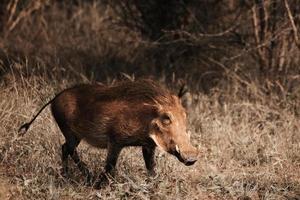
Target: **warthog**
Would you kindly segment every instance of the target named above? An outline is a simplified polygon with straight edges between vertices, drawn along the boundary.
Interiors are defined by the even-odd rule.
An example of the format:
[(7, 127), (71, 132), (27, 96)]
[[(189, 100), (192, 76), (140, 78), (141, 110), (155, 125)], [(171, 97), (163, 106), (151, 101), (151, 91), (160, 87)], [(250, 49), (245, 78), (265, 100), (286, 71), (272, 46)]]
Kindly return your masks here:
[(57, 123), (65, 138), (65, 142), (62, 146), (62, 173), (66, 176), (68, 169), (68, 155), (72, 158), (82, 173), (91, 181), (91, 174), (87, 168), (85, 163), (80, 160), (76, 148), (82, 139), (86, 140), (90, 145), (101, 148), (108, 148), (105, 169), (96, 183), (96, 187), (106, 180), (106, 175), (111, 175), (116, 164), (119, 154), (123, 147), (130, 146), (142, 146), (142, 151), (146, 167), (150, 175), (155, 175), (155, 168), (154, 154), (156, 146), (165, 151), (175, 156), (186, 165), (193, 165), (197, 160), (198, 150), (190, 144), (189, 134), (186, 129), (186, 124), (187, 118), (185, 110), (181, 104), (180, 98), (184, 92), (182, 88), (178, 95), (174, 95), (168, 90), (154, 81), (145, 79), (135, 81), (125, 81), (119, 82), (111, 86), (107, 86), (94, 84), (86, 84), (77, 86), (64, 90), (43, 106), (30, 122), (23, 125), (20, 129), (20, 134), (25, 134), (32, 123), (41, 112), (47, 105), (51, 104), (52, 113)]

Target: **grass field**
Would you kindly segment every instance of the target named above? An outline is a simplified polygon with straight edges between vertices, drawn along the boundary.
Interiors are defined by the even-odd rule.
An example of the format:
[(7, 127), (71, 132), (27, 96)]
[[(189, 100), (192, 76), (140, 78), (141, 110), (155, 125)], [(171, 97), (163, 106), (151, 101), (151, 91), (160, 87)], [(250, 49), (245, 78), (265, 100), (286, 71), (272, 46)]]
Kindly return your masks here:
[[(0, 45), (3, 55), (0, 60), (1, 68), (6, 72), (1, 75), (0, 90), (0, 199), (241, 199), (300, 199), (300, 90), (299, 75), (290, 76), (286, 80), (295, 80), (292, 88), (273, 82), (267, 82), (279, 90), (267, 93), (257, 80), (243, 78), (231, 72), (207, 93), (199, 92), (195, 87), (188, 95), (188, 113), (192, 142), (201, 152), (198, 162), (194, 166), (186, 167), (174, 157), (156, 150), (157, 171), (158, 175), (153, 178), (147, 176), (140, 148), (129, 148), (122, 151), (117, 166), (118, 171), (115, 178), (110, 180), (110, 184), (100, 190), (96, 190), (83, 184), (84, 180), (74, 163), (70, 161), (70, 179), (65, 179), (60, 175), (61, 163), (61, 146), (64, 140), (48, 108), (39, 116), (26, 135), (19, 137), (17, 131), (21, 124), (30, 120), (43, 104), (60, 91), (75, 84), (99, 80), (108, 85), (117, 78), (113, 75), (125, 71), (131, 74), (136, 71), (146, 77), (148, 69), (150, 77), (170, 86), (164, 77), (164, 73), (157, 75), (151, 71), (153, 63), (150, 58), (146, 59), (147, 53), (153, 46), (142, 41), (139, 36), (125, 29), (117, 29), (108, 25), (102, 16), (98, 16), (95, 6), (91, 5), (75, 11), (74, 16), (70, 18), (60, 13), (56, 7), (41, 13), (38, 17), (26, 19), (9, 35), (1, 37)], [(82, 142), (78, 147), (80, 155), (94, 173), (99, 175), (104, 165), (106, 151), (93, 148)], [(115, 62), (110, 61), (112, 56), (116, 57)], [(93, 66), (102, 66), (95, 71)], [(192, 86), (195, 82), (189, 81), (188, 85)], [(116, 39), (110, 39), (111, 35), (115, 35)], [(176, 90), (177, 86), (173, 85), (171, 89)], [(146, 66), (140, 68), (131, 66)], [(126, 35), (127, 40), (123, 40)]]
[[(59, 82), (44, 79), (45, 77), (34, 77), (27, 78), (11, 74), (11, 82), (1, 86), (1, 136), (0, 152), (1, 164), (0, 172), (1, 179), (0, 190), (3, 197), (14, 199), (20, 198), (27, 199), (94, 199), (99, 198), (118, 199), (235, 199), (244, 195), (254, 199), (298, 199), (300, 194), (300, 149), (299, 120), (291, 111), (287, 105), (282, 106), (273, 104), (272, 99), (262, 98), (266, 102), (255, 102), (236, 100), (234, 95), (228, 97), (232, 101), (220, 103), (218, 99), (221, 91), (217, 91), (211, 96), (200, 94), (191, 94), (193, 101), (189, 109), (189, 127), (192, 132), (192, 141), (201, 151), (200, 159), (194, 166), (187, 167), (177, 161), (174, 157), (158, 151), (156, 155), (158, 176), (153, 179), (147, 177), (140, 148), (129, 148), (122, 152), (118, 165), (118, 172), (116, 177), (109, 186), (98, 191), (83, 185), (83, 178), (73, 163), (71, 167), (71, 180), (67, 180), (60, 176), (60, 146), (64, 140), (49, 111), (45, 111), (37, 120), (24, 137), (18, 137), (17, 130), (22, 123), (29, 120), (33, 115), (45, 102), (62, 88), (66, 87), (72, 83), (67, 80)], [(105, 150), (97, 150), (83, 143), (79, 147), (80, 153), (94, 173), (100, 173), (104, 165), (105, 155)]]

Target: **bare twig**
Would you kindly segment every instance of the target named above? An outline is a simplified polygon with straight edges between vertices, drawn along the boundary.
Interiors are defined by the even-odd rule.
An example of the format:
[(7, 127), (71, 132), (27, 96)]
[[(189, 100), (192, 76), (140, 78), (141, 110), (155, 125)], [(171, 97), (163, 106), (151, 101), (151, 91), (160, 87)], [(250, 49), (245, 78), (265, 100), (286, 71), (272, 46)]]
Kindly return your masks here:
[[(252, 8), (252, 15), (254, 34), (255, 38), (256, 46), (260, 46), (260, 44), (264, 43), (265, 41), (265, 22), (262, 21), (266, 20), (261, 17), (265, 15), (263, 14), (258, 15), (256, 9), (257, 9), (257, 5), (254, 5)], [(265, 73), (264, 67), (268, 65), (267, 64), (266, 55), (265, 56), (264, 46), (262, 46), (256, 49), (259, 56), (260, 61), (261, 71), (263, 73)], [(261, 7), (260, 10), (262, 12), (265, 10), (261, 10)], [(258, 25), (261, 24), (260, 26)]]
[(297, 26), (296, 27), (295, 22), (291, 12), (290, 7), (287, 0), (284, 0), (285, 5), (287, 12), (292, 28), (293, 32), (296, 45), (300, 50), (300, 42), (299, 40)]
[(9, 24), (13, 21), (13, 17), (15, 14), (17, 6), (19, 0), (15, 0), (10, 2), (9, 2), (6, 8), (6, 9), (8, 13), (7, 25), (8, 24)]
[(46, 1), (45, 0), (31, 1), (30, 2), (25, 8), (18, 13), (17, 10), (19, 0), (15, 0), (8, 4), (7, 9), (8, 15), (8, 19), (6, 23), (7, 31), (7, 33), (11, 32), (17, 25), (20, 21), (30, 15), (35, 11), (39, 9), (43, 6)]

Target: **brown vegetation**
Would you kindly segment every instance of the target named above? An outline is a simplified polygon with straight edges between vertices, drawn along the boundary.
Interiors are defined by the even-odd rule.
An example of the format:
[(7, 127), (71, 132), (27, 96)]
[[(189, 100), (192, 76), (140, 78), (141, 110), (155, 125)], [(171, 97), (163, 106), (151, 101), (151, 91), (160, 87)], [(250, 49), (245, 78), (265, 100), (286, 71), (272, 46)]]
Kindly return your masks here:
[[(299, 8), (300, 4), (296, 0), (284, 1), (275, 0), (265, 1), (182, 1), (178, 4), (174, 3), (167, 13), (168, 5), (158, 6), (160, 1), (150, 4), (145, 1), (132, 1), (138, 3), (107, 1), (32, 1), (5, 0), (0, 6), (1, 24), (0, 47), (0, 191), (9, 199), (173, 199), (240, 199), (249, 197), (253, 199), (299, 199), (300, 191), (300, 132), (299, 121), (300, 111)], [(70, 163), (70, 180), (60, 176), (60, 146), (64, 140), (48, 111), (42, 114), (25, 137), (18, 137), (17, 130), (21, 123), (30, 119), (49, 97), (75, 84), (99, 81), (109, 85), (120, 79), (135, 79), (135, 77), (151, 77), (176, 91), (182, 80), (186, 82), (190, 90), (185, 101), (188, 106), (188, 119), (193, 143), (201, 150), (201, 158), (191, 167), (185, 167), (172, 157), (160, 152), (156, 155), (158, 176), (150, 178), (145, 174), (140, 150), (135, 148), (125, 149), (118, 164), (119, 171), (107, 187), (97, 190), (83, 185), (83, 178), (74, 165)], [(105, 151), (94, 149), (83, 143), (78, 146), (78, 152), (93, 172), (101, 171), (105, 157)], [(173, 17), (165, 14), (176, 13), (173, 24), (166, 23)], [(154, 16), (149, 16), (153, 9), (157, 11)], [(160, 23), (154, 21), (158, 19), (165, 19)], [(177, 6), (185, 6), (178, 11)]]

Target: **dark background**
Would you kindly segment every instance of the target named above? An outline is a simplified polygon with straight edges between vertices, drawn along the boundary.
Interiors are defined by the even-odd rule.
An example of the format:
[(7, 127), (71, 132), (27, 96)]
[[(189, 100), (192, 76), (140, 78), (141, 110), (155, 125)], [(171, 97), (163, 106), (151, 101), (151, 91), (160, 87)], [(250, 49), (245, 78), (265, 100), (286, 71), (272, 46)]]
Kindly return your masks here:
[(208, 93), (214, 86), (232, 84), (231, 80), (236, 76), (247, 82), (255, 81), (266, 92), (277, 90), (283, 87), (290, 92), (299, 82), (299, 43), (300, 3), (296, 0), (282, 1), (278, 0), (268, 1), (259, 0), (243, 1), (205, 0), (201, 1), (133, 0), (118, 1), (92, 0), (87, 1), (73, 0), (39, 0), (35, 1), (31, 0), (2, 0), (0, 7), (0, 23), (1, 75), (2, 79), (7, 71), (12, 60), (30, 63), (30, 71), (37, 73), (42, 62), (49, 74), (54, 76), (53, 71), (60, 73), (75, 71), (91, 79), (101, 81), (105, 80), (109, 77), (117, 77), (122, 72), (130, 75), (162, 77), (168, 81), (181, 78), (192, 84), (194, 89)]

